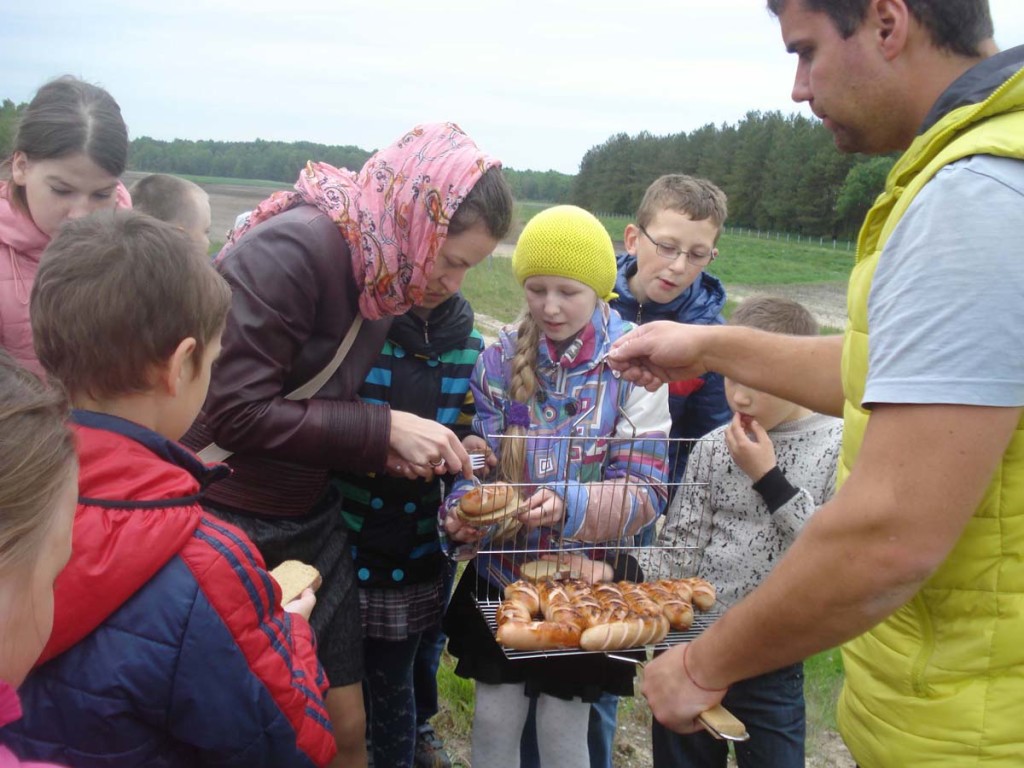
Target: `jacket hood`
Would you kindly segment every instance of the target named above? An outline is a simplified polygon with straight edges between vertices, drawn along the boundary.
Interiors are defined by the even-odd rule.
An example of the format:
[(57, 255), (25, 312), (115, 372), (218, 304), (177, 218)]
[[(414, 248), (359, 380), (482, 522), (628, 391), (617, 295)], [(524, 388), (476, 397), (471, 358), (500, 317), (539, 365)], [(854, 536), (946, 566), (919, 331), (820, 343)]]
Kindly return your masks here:
[(0, 243), (6, 244), (25, 257), (38, 263), (42, 253), (51, 238), (37, 228), (31, 217), (13, 207), (9, 199), (9, 182), (0, 182)]
[(203, 487), (228, 473), (224, 464), (208, 468), (185, 448), (137, 424), (113, 416), (85, 411), (75, 411), (72, 416), (80, 465), (78, 505), (74, 522), (72, 558), (55, 582), (54, 630), (38, 664), (58, 655), (83, 639), (127, 601), (179, 552), (198, 527), (202, 513), (198, 501)]
[[(559, 368), (568, 370), (574, 373), (593, 368), (602, 363), (611, 347), (612, 341), (632, 329), (632, 323), (624, 321), (617, 311), (601, 300), (592, 315), (590, 321), (561, 354), (547, 338), (542, 335), (538, 351), (537, 372), (543, 376)], [(499, 341), (504, 359), (511, 360), (515, 354), (519, 325), (505, 326), (499, 333)]]
[[(0, 182), (0, 244), (6, 244), (25, 257), (37, 263), (51, 238), (38, 229), (31, 217), (12, 206), (9, 199), (10, 182)], [(119, 181), (116, 188), (116, 203), (118, 208), (131, 208), (131, 196), (123, 183)]]
[(954, 81), (938, 99), (926, 117), (919, 134), (925, 133), (944, 116), (960, 107), (980, 103), (986, 99), (998, 88), (1024, 66), (1024, 45), (1008, 49), (981, 61)]
[(471, 305), (461, 294), (457, 293), (434, 309), (426, 319), (410, 311), (396, 318), (393, 323), (389, 332), (389, 338), (408, 352), (428, 356), (435, 356), (454, 348), (461, 347), (473, 329), (475, 318)]
[(644, 323), (656, 319), (667, 319), (690, 323), (711, 324), (716, 322), (724, 307), (726, 300), (725, 287), (719, 279), (705, 272), (674, 300), (664, 304), (649, 301), (641, 304), (629, 289), (629, 279), (635, 275), (637, 270), (637, 258), (627, 252), (617, 255), (618, 271), (615, 290), (620, 296), (611, 303), (627, 320), (636, 320), (642, 309)]

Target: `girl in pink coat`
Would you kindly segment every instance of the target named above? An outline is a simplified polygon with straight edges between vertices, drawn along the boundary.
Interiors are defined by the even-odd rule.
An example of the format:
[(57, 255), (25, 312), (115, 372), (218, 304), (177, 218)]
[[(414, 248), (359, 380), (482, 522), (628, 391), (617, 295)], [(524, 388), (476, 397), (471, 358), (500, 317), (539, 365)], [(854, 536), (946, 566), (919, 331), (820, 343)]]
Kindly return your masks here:
[[(22, 716), (16, 689), (33, 665), (51, 633), (53, 618), (53, 582), (71, 554), (72, 526), (77, 502), (78, 470), (73, 439), (63, 420), (68, 410), (61, 397), (0, 351), (0, 435), (5, 436), (0, 442), (0, 727)], [(0, 744), (0, 768), (16, 766), (45, 766), (40, 763), (22, 763), (5, 747)]]
[(43, 372), (34, 353), (29, 318), (29, 298), (41, 254), (64, 221), (115, 207), (130, 207), (130, 196), (118, 179), (126, 165), (128, 143), (127, 130), (118, 105), (106, 90), (66, 75), (48, 83), (40, 89), (25, 110), (10, 155), (0, 166), (0, 263), (0, 345), (18, 362), (42, 378)]

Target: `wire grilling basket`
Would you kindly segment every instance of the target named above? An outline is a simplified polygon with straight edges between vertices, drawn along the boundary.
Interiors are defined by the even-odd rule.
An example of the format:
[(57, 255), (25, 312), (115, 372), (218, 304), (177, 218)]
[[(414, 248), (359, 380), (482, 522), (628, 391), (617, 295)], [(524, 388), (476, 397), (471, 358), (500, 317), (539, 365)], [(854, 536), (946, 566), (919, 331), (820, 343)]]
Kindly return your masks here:
[[(477, 571), (491, 573), (506, 586), (529, 573), (537, 579), (645, 582), (692, 577), (700, 567), (702, 533), (709, 525), (710, 465), (706, 441), (641, 435), (620, 407), (618, 428), (613, 436), (597, 435), (586, 410), (575, 420), (570, 435), (506, 436), (505, 450), (509, 450), (510, 440), (524, 441), (524, 454), (529, 457), (529, 483), (510, 483), (520, 498), (499, 517), (492, 516), (478, 552)], [(613, 650), (662, 650), (694, 639), (725, 611), (720, 599), (709, 611), (694, 610), (692, 624), (686, 629), (674, 629), (653, 643)], [(519, 524), (527, 501), (540, 487), (554, 492), (562, 503), (562, 514), (548, 517), (541, 526)], [(604, 652), (572, 647), (531, 650), (502, 647), (507, 658), (516, 659)], [(477, 606), (492, 632), (498, 632), (500, 600), (477, 598)], [(681, 468), (686, 461), (695, 463), (689, 476), (701, 479), (684, 483)], [(672, 535), (667, 539), (659, 535), (667, 521)]]

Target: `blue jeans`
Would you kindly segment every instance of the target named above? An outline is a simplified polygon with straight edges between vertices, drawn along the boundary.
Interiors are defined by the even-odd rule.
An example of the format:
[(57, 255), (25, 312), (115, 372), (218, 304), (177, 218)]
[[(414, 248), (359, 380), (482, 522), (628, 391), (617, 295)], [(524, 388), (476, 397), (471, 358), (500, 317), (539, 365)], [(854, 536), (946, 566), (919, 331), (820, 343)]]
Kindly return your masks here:
[(413, 687), (413, 667), (416, 650), (420, 643), (420, 634), (414, 634), (401, 641), (388, 641), (367, 638), (364, 643), (365, 668), (364, 689), (365, 705), (374, 766), (401, 768), (413, 765), (416, 736), (416, 709)]
[[(748, 741), (734, 744), (739, 768), (757, 768), (761, 766), (776, 768), (805, 768), (805, 737), (806, 727), (803, 688), (804, 678), (802, 663), (733, 684), (721, 703), (744, 723), (751, 737)], [(673, 733), (655, 720), (652, 727), (653, 767), (658, 768), (684, 766), (691, 768), (726, 768), (728, 742), (716, 740), (705, 731), (684, 735)]]
[[(427, 631), (421, 634), (420, 643), (416, 653), (413, 669), (413, 682), (415, 701), (417, 729), (427, 725), (429, 720), (439, 712), (438, 702), (437, 677), (440, 661), (447, 639), (439, 624), (436, 628)], [(445, 565), (443, 590), (446, 602), (450, 597), (457, 565), (455, 562), (446, 560)]]
[(613, 745), (616, 728), (619, 697), (605, 692), (600, 699), (591, 706), (588, 734), (588, 745), (591, 768), (612, 768)]

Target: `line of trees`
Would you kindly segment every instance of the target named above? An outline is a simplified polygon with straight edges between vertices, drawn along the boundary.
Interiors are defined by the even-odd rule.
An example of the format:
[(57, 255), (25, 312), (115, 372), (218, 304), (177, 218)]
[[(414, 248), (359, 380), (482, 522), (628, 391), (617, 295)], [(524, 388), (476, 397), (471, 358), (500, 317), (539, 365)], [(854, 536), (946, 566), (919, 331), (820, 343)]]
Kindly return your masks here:
[[(820, 122), (797, 115), (750, 112), (737, 124), (708, 125), (691, 132), (665, 136), (617, 134), (585, 153), (576, 176), (557, 172), (505, 169), (515, 198), (556, 203), (571, 202), (596, 212), (634, 216), (646, 187), (664, 173), (683, 173), (710, 178), (729, 195), (730, 225), (843, 239), (853, 237), (865, 213), (881, 189), (894, 158), (845, 155), (835, 150), (831, 134)], [(360, 168), (372, 152), (355, 146), (332, 146), (307, 142), (248, 141), (240, 142), (175, 140), (164, 141), (142, 136), (131, 141), (128, 167), (139, 171), (293, 182), (308, 159), (348, 168)], [(9, 155), (20, 111), (25, 107), (6, 99), (0, 105), (0, 158)]]
[(590, 210), (634, 216), (644, 191), (655, 178), (666, 173), (683, 173), (708, 178), (722, 188), (729, 197), (729, 221), (731, 225), (817, 236), (850, 237), (855, 234), (864, 215), (882, 188), (894, 158), (845, 155), (835, 149), (831, 133), (819, 122), (797, 115), (752, 111), (737, 124), (707, 125), (694, 131), (658, 137), (645, 132), (632, 136), (617, 134), (585, 154), (574, 182), (573, 202)]

